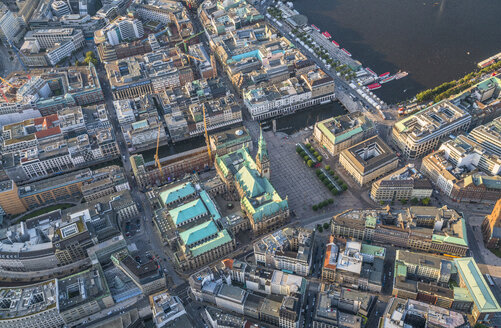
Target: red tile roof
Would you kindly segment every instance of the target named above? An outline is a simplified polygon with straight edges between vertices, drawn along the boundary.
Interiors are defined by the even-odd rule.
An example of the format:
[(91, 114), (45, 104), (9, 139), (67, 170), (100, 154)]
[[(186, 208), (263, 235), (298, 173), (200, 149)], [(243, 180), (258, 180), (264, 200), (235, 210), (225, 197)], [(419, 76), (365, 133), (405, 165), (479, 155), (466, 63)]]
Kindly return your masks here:
[(53, 122), (58, 120), (58, 115), (56, 114), (52, 114), (50, 115), (37, 118), (34, 118), (34, 124), (36, 125), (40, 125), (44, 124), (44, 120), (46, 121), (47, 127), (48, 128), (52, 127), (53, 126)]
[(41, 139), (47, 137), (59, 134), (61, 133), (61, 131), (60, 127), (57, 126), (57, 127), (48, 128), (48, 129), (35, 132), (37, 139)]

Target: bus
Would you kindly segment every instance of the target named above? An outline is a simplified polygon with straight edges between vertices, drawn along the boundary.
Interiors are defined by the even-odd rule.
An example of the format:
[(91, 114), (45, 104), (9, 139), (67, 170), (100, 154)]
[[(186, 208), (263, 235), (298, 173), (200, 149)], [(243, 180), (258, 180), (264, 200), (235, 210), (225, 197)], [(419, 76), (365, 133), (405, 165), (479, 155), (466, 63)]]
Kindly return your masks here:
[(491, 276), (489, 275), (491, 274), (485, 274), (485, 276), (490, 286), (494, 286), (494, 282)]

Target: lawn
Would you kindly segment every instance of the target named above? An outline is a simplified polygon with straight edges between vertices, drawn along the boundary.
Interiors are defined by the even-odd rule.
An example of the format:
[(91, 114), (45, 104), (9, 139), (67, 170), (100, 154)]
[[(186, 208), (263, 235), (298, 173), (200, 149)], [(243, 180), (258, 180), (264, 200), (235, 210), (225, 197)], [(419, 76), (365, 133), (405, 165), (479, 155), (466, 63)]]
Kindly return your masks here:
[(499, 249), (489, 249), (490, 251), (498, 257), (501, 258), (501, 249), (497, 248)]
[(18, 223), (22, 221), (25, 221), (31, 218), (59, 209), (63, 210), (75, 206), (72, 204), (55, 204), (57, 205), (52, 205), (42, 208), (39, 209), (31, 213), (24, 216), (20, 215), (22, 217), (15, 222)]

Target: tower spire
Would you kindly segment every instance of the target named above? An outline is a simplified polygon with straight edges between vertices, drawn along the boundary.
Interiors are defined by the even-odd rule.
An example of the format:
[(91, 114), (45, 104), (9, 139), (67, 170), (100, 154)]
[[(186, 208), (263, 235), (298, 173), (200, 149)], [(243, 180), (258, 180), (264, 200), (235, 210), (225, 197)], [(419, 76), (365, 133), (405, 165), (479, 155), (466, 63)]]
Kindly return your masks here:
[(261, 176), (266, 178), (269, 179), (270, 177), (270, 164), (267, 147), (265, 139), (263, 135), (263, 131), (261, 127), (260, 128), (260, 135), (258, 143), (258, 150), (256, 156), (256, 162), (258, 170)]
[(258, 150), (257, 155), (260, 162), (266, 161), (268, 158), (268, 154), (266, 142), (263, 135), (263, 131), (261, 125), (260, 128), (260, 137), (258, 143)]

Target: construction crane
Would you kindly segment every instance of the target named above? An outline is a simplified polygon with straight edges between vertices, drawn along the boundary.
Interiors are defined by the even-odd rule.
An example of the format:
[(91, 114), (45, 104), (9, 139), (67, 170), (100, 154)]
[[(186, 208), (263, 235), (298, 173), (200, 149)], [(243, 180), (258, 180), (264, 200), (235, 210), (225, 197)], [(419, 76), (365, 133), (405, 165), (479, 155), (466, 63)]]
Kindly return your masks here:
[(177, 47), (181, 44), (184, 44), (184, 47), (185, 53), (188, 52), (187, 47), (187, 42), (192, 39), (205, 32), (203, 31), (200, 32), (191, 36), (187, 38), (182, 40), (182, 41), (175, 44), (176, 48)]
[(156, 152), (154, 156), (154, 159), (157, 167), (158, 167), (160, 174), (162, 177), (163, 179), (163, 175), (162, 166), (160, 162), (158, 153), (159, 151), (160, 134), (160, 130), (162, 126), (163, 125), (159, 125), (157, 133), (157, 141)]
[(24, 54), (22, 54), (18, 48), (9, 40), (8, 41), (8, 42), (10, 46), (14, 51), (20, 63), (27, 75), (28, 79), (31, 79), (31, 77), (29, 74), (29, 72), (21, 58), (21, 54), (24, 58)]
[(206, 114), (205, 105), (203, 102), (202, 106), (203, 114), (203, 118), (205, 137), (205, 141), (207, 146), (207, 150), (209, 159), (209, 167), (213, 166), (212, 165), (212, 157), (210, 144), (207, 127)]
[(199, 58), (188, 54), (183, 52), (180, 52), (180, 54), (185, 56), (188, 57), (188, 61), (190, 57), (191, 58), (192, 58), (198, 61), (202, 62), (205, 61)]
[(12, 88), (14, 88), (14, 86), (6, 80), (0, 76), (0, 80), (5, 83)]

